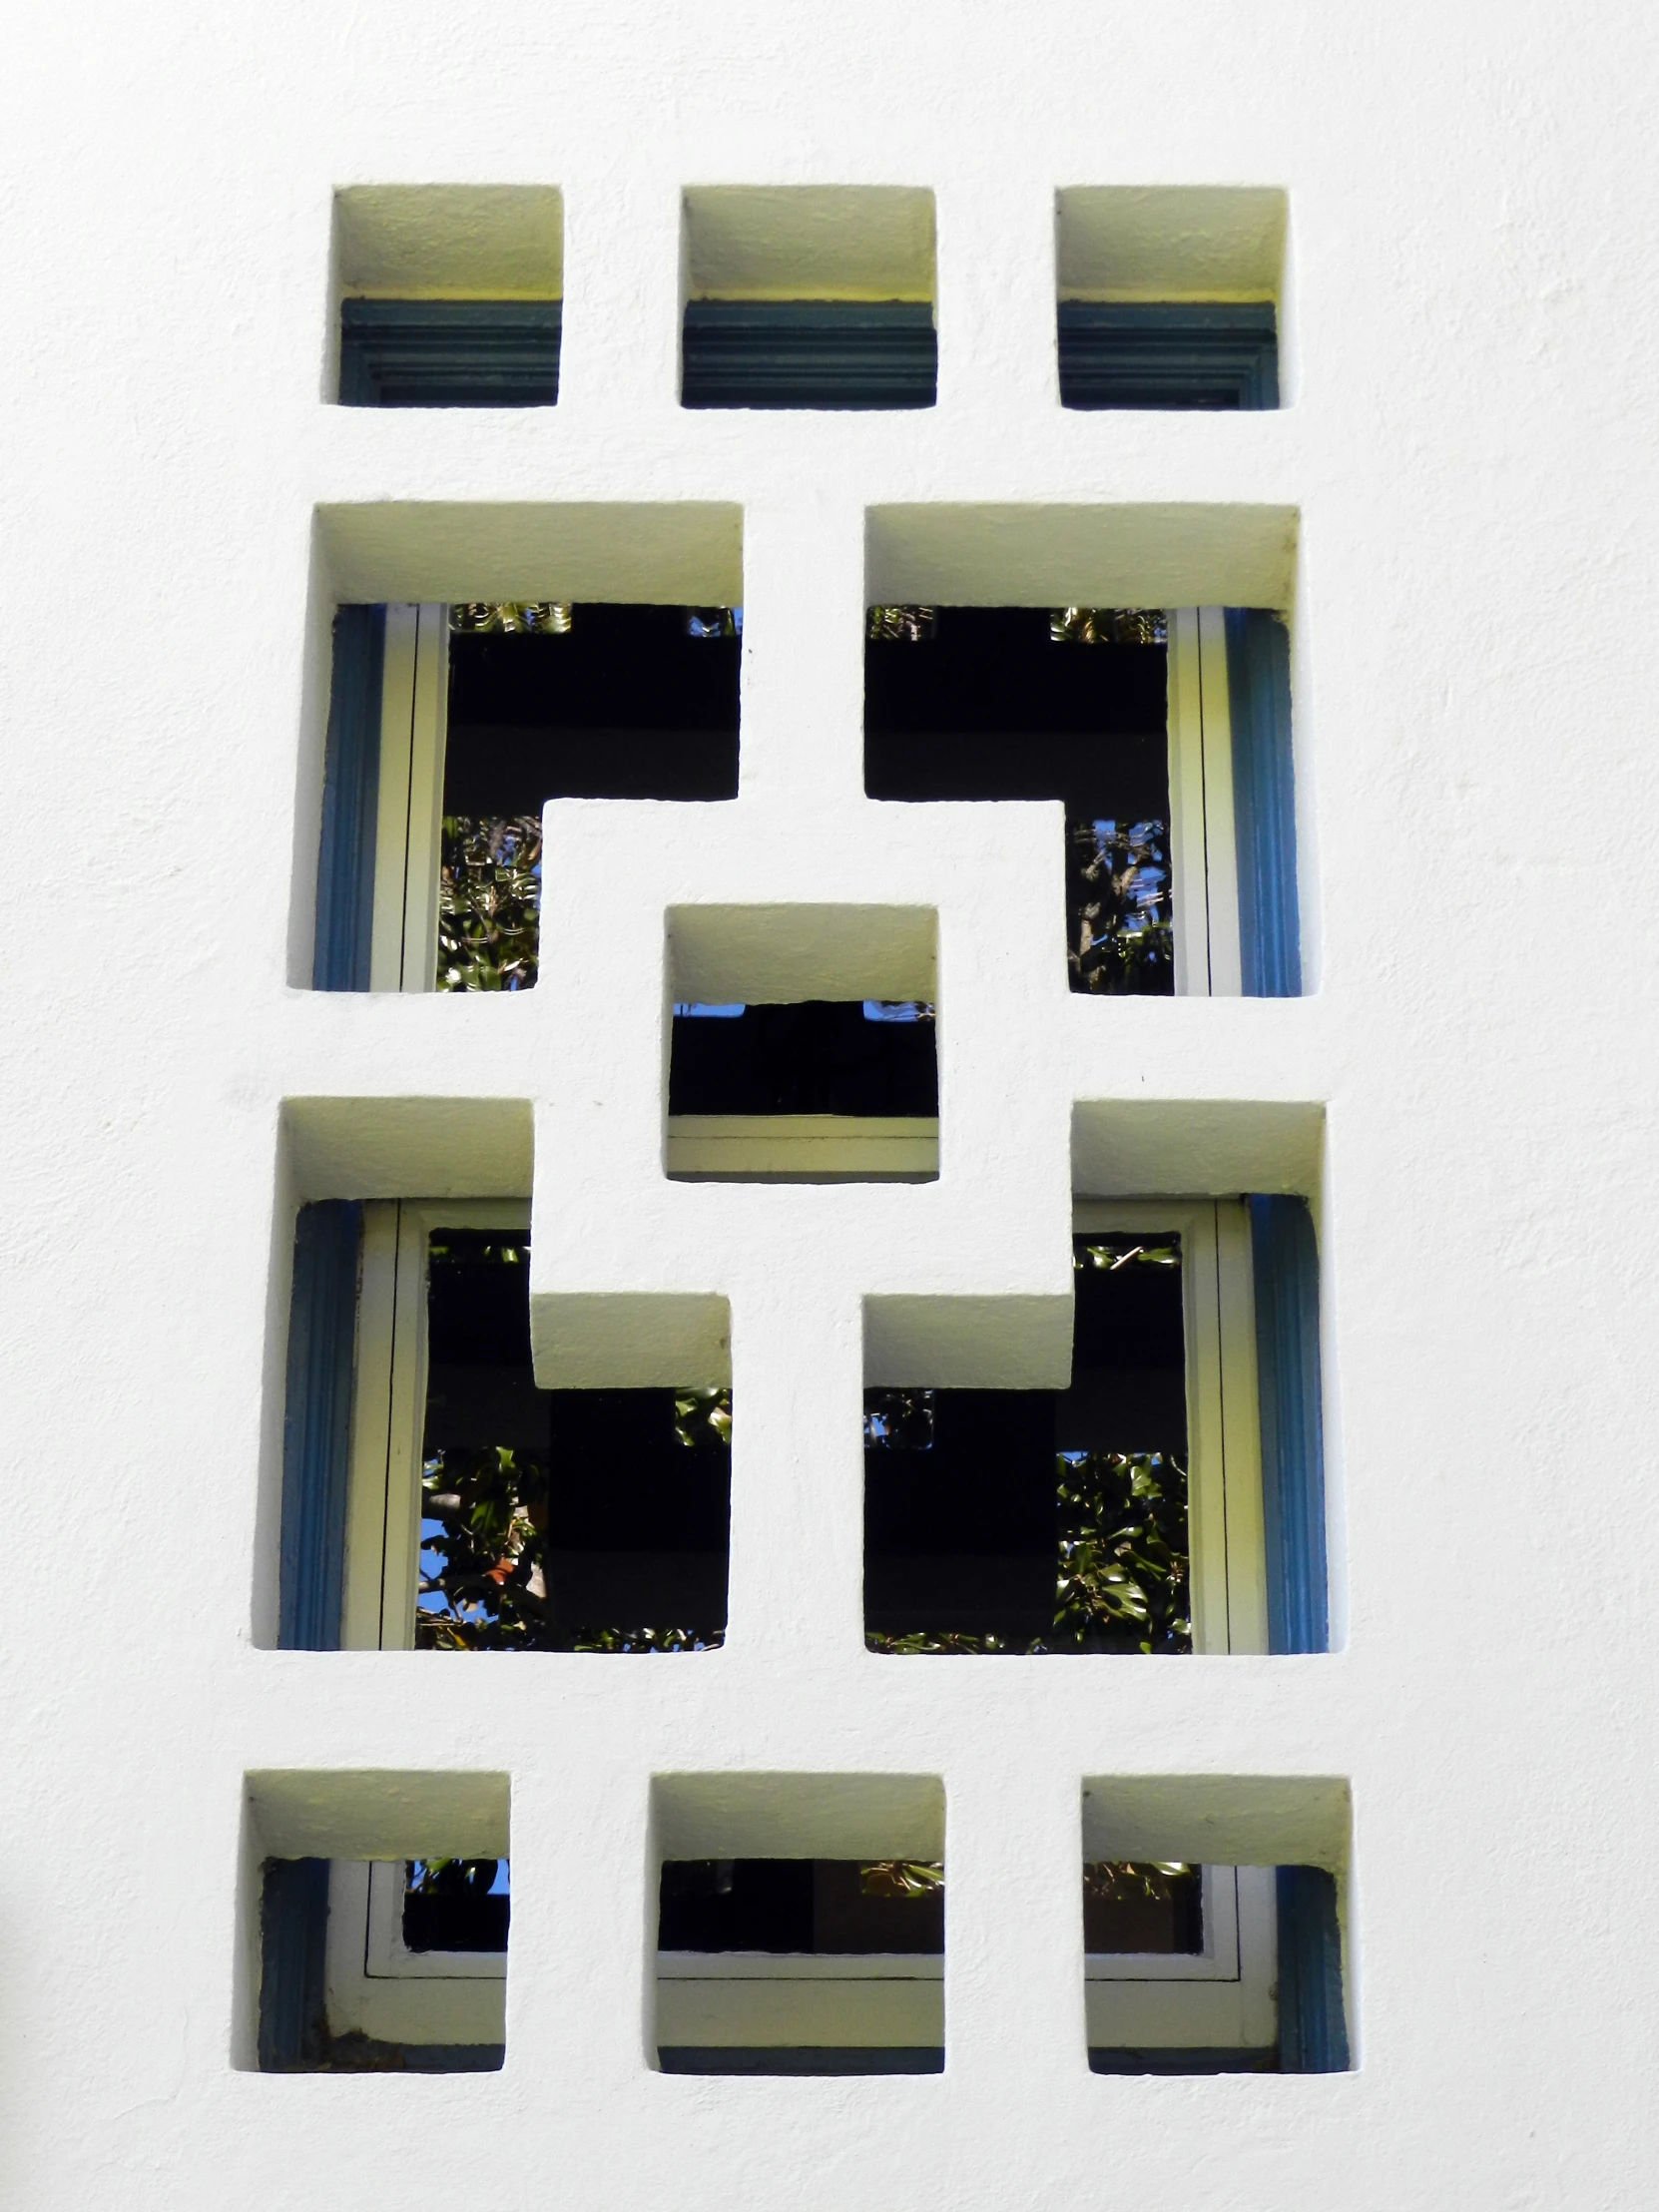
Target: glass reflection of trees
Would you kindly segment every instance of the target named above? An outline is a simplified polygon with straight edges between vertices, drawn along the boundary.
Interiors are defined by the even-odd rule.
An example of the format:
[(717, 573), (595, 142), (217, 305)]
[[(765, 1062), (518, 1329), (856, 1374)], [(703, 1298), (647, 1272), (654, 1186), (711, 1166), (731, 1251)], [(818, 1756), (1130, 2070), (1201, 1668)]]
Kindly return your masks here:
[(1174, 990), (1174, 949), (1169, 823), (1162, 821), (1123, 823), (1107, 820), (1068, 819), (1066, 848), (1067, 956), (1073, 990), (1098, 995), (1172, 995)]
[(537, 979), (542, 830), (539, 817), (478, 818), (447, 815), (442, 822), (436, 983), (438, 990), (517, 990), (531, 987)]
[[(594, 1624), (560, 1618), (552, 1601), (547, 1547), (554, 1469), (580, 1464), (581, 1452), (561, 1448), (556, 1393), (552, 1393), (549, 1444), (542, 1450), (506, 1443), (427, 1443), (423, 1453), (415, 1624), (415, 1648), (447, 1650), (689, 1651), (715, 1647), (725, 1639), (722, 1627)], [(464, 1232), (432, 1237), (427, 1266), (434, 1279), (451, 1266), (513, 1268), (528, 1285), (529, 1239), (523, 1235)], [(730, 1388), (685, 1389), (674, 1397), (674, 1434), (687, 1451), (727, 1446), (731, 1428)], [(504, 1371), (529, 1381), (527, 1323), (524, 1347), (508, 1348)], [(582, 1471), (589, 1478), (627, 1485), (627, 1462)]]
[[(1056, 1575), (1052, 1626), (1030, 1641), (1015, 1642), (991, 1633), (939, 1630), (901, 1634), (866, 1629), (867, 1648), (891, 1654), (1090, 1653), (1189, 1654), (1193, 1649), (1190, 1589), (1190, 1511), (1188, 1467), (1173, 1450), (1060, 1449), (1055, 1455)], [(933, 1443), (936, 1393), (930, 1389), (889, 1387), (865, 1392), (864, 1446), (923, 1450)], [(1074, 1269), (1165, 1276), (1181, 1268), (1180, 1240), (1142, 1240), (1115, 1233), (1074, 1240)], [(955, 1548), (947, 1519), (941, 1513), (936, 1552), (947, 1555)]]

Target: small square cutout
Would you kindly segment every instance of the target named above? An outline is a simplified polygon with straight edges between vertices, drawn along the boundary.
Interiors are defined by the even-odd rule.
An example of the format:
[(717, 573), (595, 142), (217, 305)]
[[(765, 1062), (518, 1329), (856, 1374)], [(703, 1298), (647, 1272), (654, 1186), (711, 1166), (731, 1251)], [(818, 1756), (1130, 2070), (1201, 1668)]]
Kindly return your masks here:
[(683, 326), (682, 404), (689, 408), (871, 409), (931, 406), (935, 400), (937, 349), (933, 315), (934, 270), (932, 194), (910, 188), (707, 187), (687, 190), (684, 206), (687, 296)]
[(658, 1885), (657, 2037), (662, 2070), (701, 2073), (865, 2073), (938, 2071), (942, 2066), (945, 1924), (942, 1793), (937, 1783), (917, 1776), (660, 1777), (654, 1789), (664, 1856)]
[(1253, 1778), (1139, 1777), (1086, 1779), (1082, 1803), (1085, 1997), (1090, 2066), (1098, 2073), (1340, 2072), (1349, 2066), (1339, 1882), (1329, 1868), (1294, 1861), (1315, 1851), (1337, 1866), (1347, 1860), (1348, 1793), (1340, 1783)]
[(335, 262), (339, 308), (339, 402), (346, 405), (408, 407), (548, 406), (557, 400), (562, 320), (563, 196), (552, 187), (351, 187), (335, 197)]
[(1286, 198), (1280, 191), (1213, 188), (1073, 188), (1056, 197), (1059, 378), (1063, 406), (1086, 409), (1260, 410), (1279, 406), (1278, 314), (1285, 252)]
[(472, 2072), (498, 2069), (503, 2062), (510, 1890), (506, 1777), (463, 1773), (326, 1772), (250, 1775), (247, 1814), (258, 1884), (251, 1900), (259, 1964), (254, 2065), (267, 2072)]
[(668, 1096), (667, 1164), (670, 1177), (690, 1180), (928, 1181), (937, 1173), (938, 1083), (934, 990), (936, 921), (931, 909), (782, 907), (680, 907), (669, 912), (669, 967), (674, 986)]

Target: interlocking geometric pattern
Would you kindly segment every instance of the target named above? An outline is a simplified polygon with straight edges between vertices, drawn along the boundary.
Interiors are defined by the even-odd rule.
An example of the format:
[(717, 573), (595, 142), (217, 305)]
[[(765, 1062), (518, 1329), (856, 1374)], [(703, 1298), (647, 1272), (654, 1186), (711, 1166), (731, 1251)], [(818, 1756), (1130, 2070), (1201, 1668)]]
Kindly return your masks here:
[[(932, 1779), (946, 1812), (950, 1909), (945, 2037), (951, 2075), (1015, 2082), (1036, 2065), (1084, 2080), (1079, 1857), (1340, 1867), (1346, 1848), (1346, 1795), (1281, 1748), (1254, 1782), (1248, 1747), (1218, 1720), (1219, 1673), (1274, 1663), (1222, 1658), (993, 1662), (890, 1659), (864, 1649), (860, 1601), (860, 1409), (866, 1385), (1062, 1387), (1069, 1372), (1072, 1199), (1317, 1190), (1323, 1118), (1295, 1064), (1241, 1092), (1225, 1000), (1078, 998), (1067, 986), (1062, 927), (1065, 846), (1053, 804), (873, 803), (862, 794), (860, 654), (870, 609), (1017, 604), (1063, 610), (1279, 601), (1295, 536), (1289, 511), (1024, 503), (882, 502), (881, 467), (907, 482), (876, 414), (848, 428), (865, 446), (844, 489), (819, 464), (749, 506), (604, 505), (605, 467), (587, 469), (587, 501), (370, 515), (331, 508), (322, 535), (343, 595), (514, 604), (620, 600), (745, 608), (742, 789), (730, 805), (557, 800), (546, 808), (537, 987), (445, 1004), (466, 1026), (466, 1059), (419, 1098), (293, 1103), (289, 1119), (303, 1194), (481, 1196), (525, 1188), (512, 1113), (534, 1112), (530, 1319), (541, 1384), (733, 1387), (735, 1402), (729, 1635), (722, 1650), (632, 1661), (618, 1654), (536, 1654), (486, 1682), (472, 1661), (428, 1659), (422, 1678), (469, 1754), (512, 1774), (514, 1923), (507, 2071), (514, 2072), (519, 2021), (601, 1970), (616, 1994), (649, 1969), (654, 1866), (661, 1854), (941, 1855), (833, 1809), (885, 1775)], [(664, 1073), (674, 1003), (922, 998), (939, 1009), (939, 1179), (927, 1185), (679, 1183), (664, 1174)], [(649, 2063), (656, 2036), (647, 2016), (581, 2006), (591, 2039), (542, 2023), (528, 2046), (615, 2095)], [(692, 1842), (665, 1835), (657, 1778), (729, 1808)], [(760, 418), (726, 418), (728, 455), (770, 446)], [(988, 1693), (1008, 1716), (992, 1760), (977, 1717)], [(743, 481), (724, 461), (699, 489), (724, 494)], [(617, 1848), (594, 1862), (596, 1820)]]

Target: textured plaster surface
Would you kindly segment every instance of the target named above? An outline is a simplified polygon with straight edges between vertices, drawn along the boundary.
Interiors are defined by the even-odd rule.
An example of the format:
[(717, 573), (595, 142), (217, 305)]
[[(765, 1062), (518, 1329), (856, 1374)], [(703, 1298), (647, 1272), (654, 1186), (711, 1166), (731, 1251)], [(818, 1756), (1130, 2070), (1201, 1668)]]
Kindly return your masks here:
[[(4, 1446), (9, 1600), (0, 1650), (0, 2195), (28, 2208), (398, 2208), (431, 2195), (436, 2158), (503, 2209), (673, 2202), (685, 2212), (988, 2212), (1114, 2204), (1279, 2212), (1645, 2205), (1653, 2171), (1655, 1705), (1656, 873), (1653, 25), (1635, 6), (1303, 7), (668, 6), (96, 7), (70, 0), (14, 25), (0, 97), (5, 432), (0, 771), (16, 900), (6, 939)], [(1071, 1157), (1102, 1187), (1300, 1187), (1321, 1206), (1337, 1652), (1324, 1658), (902, 1663), (865, 1654), (858, 1625), (858, 1388), (883, 1298), (945, 1359), (955, 1301), (1003, 1304), (992, 1340), (1038, 1381), (1062, 1340)], [(282, 1654), (268, 1648), (290, 1209), (304, 1192), (451, 1188), (533, 1191), (542, 1356), (600, 1294), (691, 1301), (694, 1330), (728, 1330), (737, 1396), (731, 1642), (695, 1660)], [(860, 796), (859, 608), (956, 579), (989, 597), (1271, 596), (1294, 614), (1307, 999), (1078, 1004), (1060, 987), (1058, 827), (1046, 809), (878, 810)], [(652, 578), (746, 604), (742, 798), (727, 811), (555, 807), (546, 981), (517, 1000), (315, 998), (306, 991), (329, 611), (335, 594), (641, 591)], [(944, 2074), (872, 2081), (661, 2077), (645, 2059), (653, 1824), (720, 1802), (677, 1779), (742, 1773), (775, 1818), (789, 1775), (939, 1783), (950, 1872)], [(659, 1160), (671, 909), (790, 901), (935, 912), (942, 1085), (939, 1182), (889, 1191), (668, 1185)], [(478, 1777), (486, 1827), (510, 1796), (514, 1907), (505, 2070), (467, 2077), (266, 2077), (247, 2069), (260, 1823), (350, 1840), (377, 1772), (423, 1803), (409, 1776)], [(1091, 2078), (1083, 2054), (1078, 1868), (1086, 1778), (1092, 1837), (1303, 1852), (1345, 1864), (1356, 2071), (1339, 2077)], [(676, 402), (686, 186), (904, 186), (934, 195), (939, 405), (891, 416), (683, 413)], [(1057, 189), (1237, 185), (1285, 192), (1286, 410), (1238, 417), (1062, 412), (1052, 349)], [(376, 414), (324, 404), (338, 189), (395, 185), (558, 187), (566, 352), (556, 409)]]

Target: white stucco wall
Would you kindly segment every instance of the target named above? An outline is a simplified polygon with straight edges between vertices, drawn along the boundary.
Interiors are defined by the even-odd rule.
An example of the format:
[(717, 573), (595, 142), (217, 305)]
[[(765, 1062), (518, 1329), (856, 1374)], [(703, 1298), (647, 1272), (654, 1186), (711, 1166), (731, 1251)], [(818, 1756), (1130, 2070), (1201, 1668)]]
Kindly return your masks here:
[[(1655, 1452), (1655, 875), (1652, 23), (1633, 5), (1345, 8), (779, 5), (97, 7), (71, 0), (11, 25), (0, 130), (5, 956), (5, 1611), (0, 1636), (0, 2195), (28, 2208), (520, 2206), (1000, 2212), (1122, 2203), (1281, 2212), (1643, 2205), (1652, 2193)], [(862, 1652), (856, 1610), (861, 1299), (973, 1295), (1045, 1325), (1060, 1297), (1076, 1103), (1095, 1187), (1306, 1188), (1322, 1213), (1337, 1651), (1323, 1658), (896, 1663)], [(534, 1113), (537, 1290), (725, 1297), (739, 1396), (730, 1644), (698, 1661), (282, 1654), (269, 1648), (285, 1255), (296, 1191), (520, 1187)], [(1294, 611), (1307, 999), (1073, 1002), (1031, 950), (1057, 888), (1051, 830), (1033, 810), (976, 810), (952, 855), (860, 798), (859, 608), (996, 574), (1010, 599), (1279, 600)], [(603, 576), (720, 572), (740, 540), (746, 632), (742, 799), (725, 814), (559, 810), (570, 925), (538, 991), (515, 1000), (321, 998), (293, 986), (307, 964), (327, 618), (333, 596), (565, 596)], [(648, 2071), (642, 2036), (651, 1775), (693, 1769), (942, 1778), (949, 1864), (948, 2070), (932, 2079), (689, 2079)], [(655, 1180), (665, 907), (773, 898), (792, 869), (814, 899), (938, 909), (945, 1170), (936, 1186), (896, 1191), (682, 1188)], [(510, 1777), (513, 1919), (506, 2069), (467, 2077), (268, 2077), (248, 2070), (246, 1773), (380, 1769)], [(1082, 2049), (1077, 1874), (1081, 1778), (1190, 1779), (1183, 1817), (1252, 1820), (1250, 1778), (1275, 1778), (1284, 1841), (1315, 1852), (1327, 1778), (1352, 1785), (1350, 2075), (1091, 2078)], [(675, 398), (686, 186), (903, 184), (935, 193), (940, 403), (926, 415), (685, 414)], [(1191, 184), (1285, 188), (1290, 406), (1245, 416), (1062, 413), (1052, 367), (1056, 188)], [(378, 413), (324, 405), (336, 188), (402, 182), (561, 187), (566, 349), (559, 406), (540, 413)], [(737, 513), (669, 536), (563, 510), (692, 501)], [(1085, 505), (1063, 561), (1031, 518), (915, 511)]]

